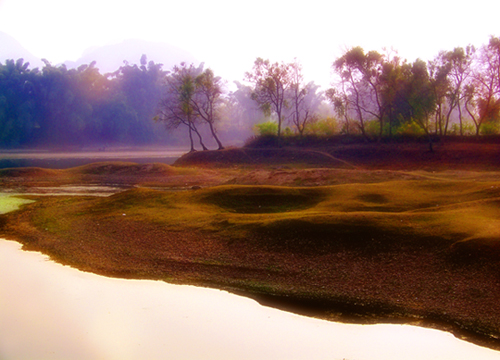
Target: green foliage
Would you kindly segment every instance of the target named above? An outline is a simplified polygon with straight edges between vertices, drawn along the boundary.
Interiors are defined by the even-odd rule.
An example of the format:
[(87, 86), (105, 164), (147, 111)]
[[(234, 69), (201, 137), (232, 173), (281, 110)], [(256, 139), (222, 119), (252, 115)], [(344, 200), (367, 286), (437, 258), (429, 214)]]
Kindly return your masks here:
[[(305, 137), (310, 137), (325, 138), (337, 135), (338, 133), (338, 123), (336, 119), (331, 117), (328, 117), (308, 124), (303, 135)], [(268, 137), (277, 136), (278, 124), (271, 120), (254, 125), (254, 133), (260, 137)], [(285, 143), (294, 142), (300, 138), (300, 134), (294, 133), (290, 127), (286, 127), (283, 132), (283, 135)], [(288, 137), (289, 141), (286, 140)]]
[(253, 73), (246, 73), (246, 77), (249, 82), (253, 83), (254, 87), (252, 94), (252, 98), (259, 106), (266, 115), (273, 113), (277, 116), (277, 136), (281, 137), (281, 129), (285, 110), (288, 105), (287, 93), (291, 84), (291, 69), (290, 64), (280, 63), (272, 63), (268, 60), (264, 60), (261, 58), (257, 58), (254, 64)]
[(425, 132), (421, 125), (414, 120), (409, 120), (411, 121), (404, 122), (399, 125), (395, 130), (394, 133), (397, 135), (408, 136), (421, 135), (425, 135)]
[(287, 137), (288, 136), (293, 136), (294, 134), (294, 133), (290, 127), (288, 125), (283, 131), (283, 136)]
[(11, 196), (3, 194), (1, 194), (0, 197), (0, 214), (4, 214), (19, 209), (22, 205), (27, 204), (34, 202), (33, 200), (24, 199)]
[[(480, 130), (478, 135), (498, 134), (500, 111), (499, 88), (500, 40), (492, 35), (489, 43), (476, 50), (473, 46), (440, 52), (436, 58), (428, 63), (418, 59), (412, 63), (395, 56), (383, 55), (373, 51), (365, 52), (360, 46), (349, 49), (331, 65), (338, 75), (337, 86), (321, 94), (313, 83), (304, 84), (300, 64), (256, 59), (252, 72), (244, 74), (253, 87), (241, 86), (226, 99), (223, 95), (222, 81), (202, 65), (179, 90), (184, 101), (181, 111), (187, 114), (197, 114), (198, 120), (187, 127), (201, 139), (201, 135), (196, 129), (197, 122), (205, 123), (221, 150), (223, 148), (213, 123), (221, 117), (221, 107), (233, 124), (224, 123), (232, 138), (250, 130), (249, 123), (254, 123), (256, 113), (275, 116), (276, 124), (257, 124), (253, 130), (260, 136), (291, 136), (291, 130), (307, 135), (322, 136), (333, 136), (338, 133), (351, 135), (362, 134), (366, 140), (400, 134), (450, 134), (471, 135)], [(0, 64), (0, 147), (18, 147), (55, 144), (60, 145), (116, 144), (125, 143), (134, 145), (160, 142), (165, 136), (162, 125), (152, 121), (157, 113), (167, 75), (160, 64), (156, 64), (143, 55), (139, 65), (126, 64), (111, 74), (101, 74), (95, 62), (69, 70), (65, 65), (53, 66), (47, 61), (42, 69), (32, 69), (21, 59), (10, 59)], [(325, 96), (333, 106), (339, 121), (330, 118), (317, 121), (317, 111)], [(458, 127), (456, 111), (459, 106), (472, 122)], [(292, 130), (283, 128), (285, 120), (293, 124)], [(195, 106), (200, 98), (207, 98), (203, 106)], [(162, 116), (156, 116), (157, 122), (162, 122)]]
[(325, 118), (309, 124), (306, 129), (305, 134), (308, 135), (326, 136), (327, 137), (335, 135), (339, 133), (338, 122), (336, 118), (330, 117)]
[(0, 147), (11, 147), (45, 145), (80, 145), (92, 143), (107, 144), (126, 142), (130, 144), (150, 143), (161, 139), (163, 135), (157, 131), (157, 126), (151, 121), (161, 92), (161, 82), (164, 75), (160, 65), (150, 62), (147, 66), (127, 65), (123, 66), (111, 76), (102, 75), (93, 63), (69, 70), (64, 66), (52, 66), (47, 60), (41, 72), (37, 69), (30, 70), (29, 65), (21, 60), (7, 60), (4, 65), (0, 63)]
[(376, 137), (380, 132), (380, 123), (377, 121), (373, 120), (371, 121), (367, 121), (365, 124), (365, 133), (371, 137)]
[(268, 136), (277, 135), (278, 129), (278, 124), (275, 122), (270, 120), (265, 122), (254, 125), (254, 131), (256, 135), (263, 136)]
[(483, 135), (496, 135), (500, 133), (500, 124), (497, 122), (487, 122), (483, 124), (482, 123), (480, 130), (480, 134)]
[[(462, 123), (462, 131), (463, 135), (469, 136), (471, 135), (475, 135), (476, 132), (474, 124), (471, 122), (467, 121)], [(449, 133), (451, 135), (459, 135), (461, 134), (460, 129), (460, 124), (457, 123), (453, 123), (450, 128)]]

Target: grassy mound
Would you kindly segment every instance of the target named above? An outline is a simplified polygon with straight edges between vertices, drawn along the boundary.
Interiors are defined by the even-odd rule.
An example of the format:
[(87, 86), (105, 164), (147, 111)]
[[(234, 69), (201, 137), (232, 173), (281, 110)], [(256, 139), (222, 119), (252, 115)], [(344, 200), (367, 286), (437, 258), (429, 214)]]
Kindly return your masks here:
[(184, 155), (173, 164), (179, 166), (201, 166), (205, 165), (218, 166), (228, 166), (236, 164), (264, 165), (277, 164), (301, 164), (318, 165), (345, 168), (354, 168), (351, 164), (345, 162), (323, 151), (307, 149), (287, 148), (231, 148), (223, 150), (190, 152)]

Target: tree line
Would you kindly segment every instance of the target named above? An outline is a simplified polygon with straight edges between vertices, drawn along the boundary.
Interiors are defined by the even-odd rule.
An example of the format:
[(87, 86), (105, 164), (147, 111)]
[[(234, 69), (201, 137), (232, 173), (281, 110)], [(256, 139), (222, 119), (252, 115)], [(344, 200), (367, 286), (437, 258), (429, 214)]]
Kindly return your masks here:
[(80, 146), (92, 144), (99, 144), (103, 145), (116, 143), (145, 144), (157, 141), (165, 137), (151, 120), (161, 94), (163, 74), (160, 64), (156, 64), (143, 56), (139, 65), (125, 64), (113, 73), (102, 75), (95, 66), (95, 62), (72, 69), (67, 69), (65, 65), (54, 66), (44, 59), (45, 66), (41, 69), (30, 69), (23, 59), (9, 60), (0, 65), (0, 147), (45, 146), (49, 145), (68, 146)]
[(243, 82), (235, 82), (236, 90), (229, 92), (225, 81), (204, 66), (182, 63), (167, 71), (143, 55), (139, 65), (125, 64), (113, 73), (101, 74), (95, 63), (68, 70), (64, 65), (54, 66), (45, 60), (43, 69), (32, 69), (21, 59), (0, 64), (0, 147), (36, 146), (54, 144), (62, 145), (121, 144), (135, 145), (148, 144), (189, 144), (191, 150), (212, 148), (223, 149), (225, 142), (242, 141), (252, 135), (254, 130), (261, 134), (272, 134), (280, 137), (295, 134), (300, 137), (310, 134), (321, 135), (343, 134), (358, 135), (370, 140), (407, 134), (434, 135), (482, 135), (498, 133), (500, 116), (500, 38), (491, 36), (488, 43), (476, 49), (473, 45), (440, 52), (433, 60), (426, 62), (419, 59), (411, 63), (401, 58), (394, 52), (365, 51), (359, 47), (348, 49), (331, 64), (334, 74), (332, 87), (322, 92), (317, 84), (304, 81), (301, 64), (296, 60), (290, 63), (276, 62), (257, 58), (252, 69), (245, 74)]
[[(302, 135), (309, 124), (318, 121), (324, 98), (322, 93), (318, 92), (319, 86), (313, 82), (305, 83), (303, 78), (301, 65), (296, 61), (290, 64), (274, 63), (258, 58), (252, 71), (245, 74), (247, 85), (236, 82), (237, 90), (227, 94), (223, 91), (225, 83), (220, 77), (216, 77), (211, 69), (203, 70), (203, 64), (197, 67), (183, 63), (175, 67), (165, 77), (165, 92), (159, 104), (155, 121), (164, 123), (170, 129), (184, 128), (188, 135), (191, 151), (195, 151), (195, 143), (199, 142), (201, 149), (208, 150), (203, 141), (203, 137), (198, 128), (203, 125), (209, 129), (208, 136), (214, 140), (220, 150), (224, 148), (218, 134), (220, 128), (227, 135), (247, 134), (249, 129), (253, 127), (258, 131), (264, 127), (257, 123), (271, 124), (271, 133), (274, 133), (274, 125), (276, 121), (276, 134), (280, 137), (283, 123), (288, 121), (295, 130)], [(291, 132), (290, 127), (286, 129)]]
[(412, 63), (400, 59), (397, 55), (383, 54), (373, 51), (366, 53), (358, 46), (347, 51), (332, 64), (337, 76), (336, 87), (327, 90), (326, 95), (333, 105), (339, 118), (343, 119), (345, 132), (356, 131), (367, 137), (370, 129), (378, 132), (376, 136), (391, 136), (394, 132), (409, 130), (412, 126), (426, 135), (471, 134), (490, 134), (498, 132), (500, 108), (500, 39), (491, 36), (489, 43), (477, 49), (470, 45), (465, 48), (458, 47), (450, 51), (442, 51), (432, 60), (427, 63), (419, 59)]

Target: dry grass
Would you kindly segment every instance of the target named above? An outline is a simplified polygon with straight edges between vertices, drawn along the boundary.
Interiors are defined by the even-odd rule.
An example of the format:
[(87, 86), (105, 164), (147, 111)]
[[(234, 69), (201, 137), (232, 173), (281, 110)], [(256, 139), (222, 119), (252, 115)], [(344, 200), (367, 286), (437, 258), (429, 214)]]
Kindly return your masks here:
[(500, 334), (500, 280), (497, 269), (500, 264), (500, 182), (455, 180), (428, 179), (349, 184), (318, 187), (294, 187), (229, 185), (192, 191), (176, 192), (135, 189), (106, 198), (74, 197), (41, 198), (20, 211), (4, 217), (3, 234), (20, 238), (27, 248), (40, 250), (60, 261), (85, 270), (112, 276), (161, 279), (172, 282), (212, 286), (246, 294), (282, 307), (294, 306), (295, 311), (337, 320), (374, 321), (406, 321), (444, 328), (496, 348)]

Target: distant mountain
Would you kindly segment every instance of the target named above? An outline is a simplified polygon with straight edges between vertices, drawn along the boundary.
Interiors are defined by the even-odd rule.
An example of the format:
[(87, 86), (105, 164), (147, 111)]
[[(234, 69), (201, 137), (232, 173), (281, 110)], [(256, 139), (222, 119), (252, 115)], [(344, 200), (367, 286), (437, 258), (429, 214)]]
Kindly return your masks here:
[(42, 61), (32, 54), (27, 50), (16, 40), (11, 36), (5, 33), (0, 32), (0, 62), (4, 64), (7, 59), (12, 59), (17, 60), (23, 58), (25, 62), (30, 62), (30, 68), (40, 67), (39, 68), (43, 67)]
[(103, 73), (114, 72), (124, 65), (124, 60), (130, 64), (140, 64), (140, 60), (143, 54), (147, 55), (148, 62), (152, 61), (163, 64), (163, 69), (167, 70), (183, 61), (189, 63), (199, 64), (192, 54), (187, 51), (165, 43), (158, 43), (135, 39), (131, 39), (117, 44), (95, 47), (87, 50), (81, 58), (76, 61), (68, 61), (64, 63), (68, 68), (76, 68), (81, 65), (90, 63), (96, 60), (96, 67)]

